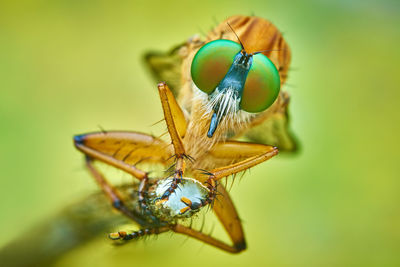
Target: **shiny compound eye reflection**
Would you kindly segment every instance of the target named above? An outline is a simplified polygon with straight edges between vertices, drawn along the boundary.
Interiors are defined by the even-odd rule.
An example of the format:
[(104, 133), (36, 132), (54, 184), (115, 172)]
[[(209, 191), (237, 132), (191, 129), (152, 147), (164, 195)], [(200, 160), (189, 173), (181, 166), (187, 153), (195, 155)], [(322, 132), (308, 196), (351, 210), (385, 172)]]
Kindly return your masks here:
[(211, 94), (225, 76), (232, 64), (236, 55), (241, 49), (240, 44), (229, 40), (220, 39), (208, 43), (201, 47), (194, 57), (191, 66), (191, 73), (192, 79), (196, 86), (202, 91), (208, 94)]
[(253, 56), (253, 63), (248, 74), (244, 88), (240, 105), (240, 108), (246, 111), (251, 113), (255, 113), (260, 112), (266, 109), (274, 103), (279, 94), (280, 86), (280, 78), (279, 73), (274, 64), (264, 55), (260, 53)]

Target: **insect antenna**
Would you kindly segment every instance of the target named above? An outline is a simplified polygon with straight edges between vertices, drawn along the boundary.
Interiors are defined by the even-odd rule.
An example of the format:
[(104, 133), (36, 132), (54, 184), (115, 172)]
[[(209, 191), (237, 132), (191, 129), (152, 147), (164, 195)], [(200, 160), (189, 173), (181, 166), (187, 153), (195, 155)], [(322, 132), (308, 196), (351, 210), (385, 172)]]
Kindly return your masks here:
[(228, 21), (227, 24), (230, 28), (237, 38), (241, 46), (242, 50), (246, 52), (246, 49), (245, 49), (243, 44), (238, 36), (232, 27), (229, 23)]
[(283, 49), (271, 49), (269, 50), (263, 50), (252, 53), (251, 55), (255, 55), (260, 53), (272, 51), (283, 51)]

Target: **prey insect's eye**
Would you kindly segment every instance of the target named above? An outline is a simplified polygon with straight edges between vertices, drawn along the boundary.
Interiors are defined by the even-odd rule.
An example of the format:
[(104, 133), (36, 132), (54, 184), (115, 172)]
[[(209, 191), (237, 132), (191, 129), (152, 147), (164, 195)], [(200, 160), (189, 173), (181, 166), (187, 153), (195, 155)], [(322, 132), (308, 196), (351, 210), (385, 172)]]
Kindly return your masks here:
[(192, 62), (191, 71), (192, 80), (199, 89), (208, 94), (211, 94), (225, 76), (232, 64), (236, 55), (241, 50), (241, 46), (237, 43), (229, 40), (220, 39), (222, 40), (216, 40), (208, 43), (199, 49)]
[(240, 105), (241, 109), (253, 113), (260, 112), (266, 109), (271, 106), (278, 96), (280, 88), (280, 78), (279, 73), (275, 66), (265, 55), (261, 54), (257, 54), (253, 56), (253, 63), (248, 74), (244, 88)]

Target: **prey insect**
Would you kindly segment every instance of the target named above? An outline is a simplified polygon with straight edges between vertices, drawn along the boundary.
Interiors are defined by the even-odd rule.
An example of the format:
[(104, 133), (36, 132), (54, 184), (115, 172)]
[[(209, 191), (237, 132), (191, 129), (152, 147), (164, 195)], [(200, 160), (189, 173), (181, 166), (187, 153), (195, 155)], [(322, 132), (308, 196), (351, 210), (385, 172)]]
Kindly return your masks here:
[[(74, 137), (74, 145), (85, 154), (87, 167), (115, 208), (141, 226), (139, 231), (128, 233), (121, 231), (110, 235), (110, 239), (123, 240), (135, 239), (141, 236), (171, 231), (189, 236), (232, 253), (238, 253), (247, 247), (242, 226), (237, 211), (229, 195), (223, 185), (219, 183), (222, 178), (242, 172), (276, 155), (279, 151), (275, 146), (237, 141), (233, 137), (261, 124), (269, 118), (286, 111), (288, 97), (278, 89), (285, 80), (290, 57), (287, 46), (279, 32), (270, 22), (259, 18), (238, 16), (227, 19), (233, 27), (247, 25), (250, 29), (237, 31), (240, 44), (220, 38), (229, 39), (219, 25), (208, 37), (208, 43), (193, 39), (180, 49), (186, 48), (186, 55), (182, 55), (182, 88), (171, 91), (166, 83), (161, 83), (157, 86), (171, 143), (165, 142), (160, 138), (137, 132), (121, 132), (111, 131), (78, 135)], [(211, 207), (228, 234), (232, 243), (231, 245), (182, 224), (185, 219), (193, 217), (197, 212), (207, 206)], [(111, 185), (95, 166), (93, 161), (100, 161), (132, 175), (139, 183), (136, 197), (123, 195), (118, 189)], [(146, 163), (157, 163), (170, 168), (172, 172), (168, 177), (150, 177), (149, 172), (136, 167), (138, 161)], [(284, 48), (277, 58), (278, 65), (262, 54), (277, 46)], [(249, 36), (257, 36), (253, 41), (257, 43), (259, 39), (267, 38), (257, 50), (251, 51), (254, 47)], [(222, 53), (221, 60), (210, 62)], [(266, 80), (263, 74), (271, 78)], [(187, 68), (190, 60), (191, 67)], [(178, 102), (174, 95), (178, 95)]]

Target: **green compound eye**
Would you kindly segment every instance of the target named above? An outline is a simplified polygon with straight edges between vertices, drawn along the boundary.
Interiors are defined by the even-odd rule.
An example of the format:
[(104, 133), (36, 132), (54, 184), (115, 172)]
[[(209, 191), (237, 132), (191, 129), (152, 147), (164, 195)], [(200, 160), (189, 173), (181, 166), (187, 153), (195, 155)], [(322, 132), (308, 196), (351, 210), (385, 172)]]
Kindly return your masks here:
[(191, 73), (192, 79), (196, 86), (202, 91), (208, 94), (211, 94), (225, 76), (231, 66), (236, 55), (241, 49), (240, 44), (229, 40), (220, 39), (208, 43), (199, 49), (192, 62), (191, 69)]
[[(260, 112), (271, 106), (278, 96), (280, 88), (280, 78), (279, 73), (274, 64), (264, 55), (260, 53), (248, 54), (244, 52), (244, 54), (239, 53), (242, 49), (241, 45), (233, 41), (220, 39), (210, 42), (199, 49), (192, 62), (191, 69), (191, 73), (193, 81), (200, 90), (210, 95), (226, 76), (231, 67), (239, 63), (233, 60), (240, 54), (240, 57), (252, 57), (252, 63), (247, 75), (241, 76), (235, 73), (231, 73), (228, 79), (232, 81), (241, 81), (244, 87), (237, 88), (241, 95), (240, 109), (252, 113)], [(219, 88), (222, 90), (225, 88)]]
[(253, 56), (253, 62), (248, 74), (245, 85), (240, 106), (243, 110), (253, 113), (260, 112), (266, 109), (271, 106), (278, 96), (280, 88), (280, 78), (279, 73), (275, 66), (265, 55), (261, 54), (257, 54)]

